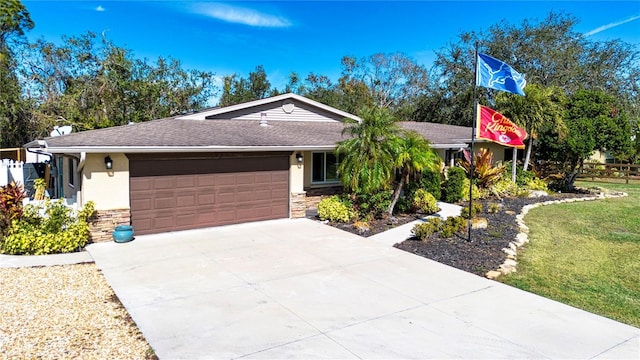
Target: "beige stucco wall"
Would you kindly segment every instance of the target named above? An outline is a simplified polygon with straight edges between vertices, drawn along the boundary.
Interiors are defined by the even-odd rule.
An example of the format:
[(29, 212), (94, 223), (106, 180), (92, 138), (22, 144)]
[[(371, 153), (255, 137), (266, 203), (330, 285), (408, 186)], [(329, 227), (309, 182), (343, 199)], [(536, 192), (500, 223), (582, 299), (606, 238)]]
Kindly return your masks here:
[(296, 157), (297, 152), (293, 152), (290, 156), (290, 193), (300, 193), (304, 191), (304, 178), (305, 170), (306, 166), (304, 164), (307, 160), (307, 155), (303, 153), (304, 160), (303, 164), (298, 164)]
[[(496, 143), (488, 142), (483, 142), (481, 143), (476, 143), (474, 147), (474, 152), (477, 153), (479, 149), (484, 148), (490, 150), (493, 154), (493, 158), (494, 164), (499, 163), (506, 161), (511, 161), (511, 159), (505, 159), (504, 156), (505, 151), (505, 147)], [(522, 149), (518, 149), (518, 151), (523, 151)]]
[[(97, 210), (127, 209), (130, 207), (129, 202), (129, 160), (124, 154), (87, 154), (85, 164), (82, 173), (82, 202), (94, 201)], [(108, 171), (105, 167), (104, 158), (109, 155), (113, 161), (113, 169)]]

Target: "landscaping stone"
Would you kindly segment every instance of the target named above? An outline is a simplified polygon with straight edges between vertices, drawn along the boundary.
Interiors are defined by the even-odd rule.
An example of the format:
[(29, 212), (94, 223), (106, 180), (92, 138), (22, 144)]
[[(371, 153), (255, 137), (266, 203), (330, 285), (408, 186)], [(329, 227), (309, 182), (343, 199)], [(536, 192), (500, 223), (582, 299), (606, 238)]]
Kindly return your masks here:
[(472, 228), (473, 229), (486, 229), (488, 226), (488, 220), (485, 218), (475, 218), (471, 220)]

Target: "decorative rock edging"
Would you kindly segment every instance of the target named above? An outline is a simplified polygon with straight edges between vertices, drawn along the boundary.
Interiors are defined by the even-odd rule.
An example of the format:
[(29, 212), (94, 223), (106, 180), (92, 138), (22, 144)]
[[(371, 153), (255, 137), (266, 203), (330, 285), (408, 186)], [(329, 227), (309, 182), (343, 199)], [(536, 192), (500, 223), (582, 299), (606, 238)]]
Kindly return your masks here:
[[(497, 270), (493, 270), (486, 273), (485, 277), (494, 280), (501, 275), (516, 272), (517, 260), (517, 249), (529, 242), (528, 235), (529, 229), (524, 222), (524, 218), (530, 210), (542, 206), (564, 203), (597, 200), (601, 199), (623, 197), (628, 196), (628, 194), (623, 192), (616, 192), (608, 193), (599, 192), (595, 196), (572, 198), (568, 199), (554, 200), (531, 204), (523, 206), (520, 214), (516, 215), (516, 221), (519, 231), (514, 240), (510, 242), (508, 247), (501, 250), (507, 254), (507, 258), (504, 263), (499, 266)], [(588, 189), (582, 189), (589, 191)]]

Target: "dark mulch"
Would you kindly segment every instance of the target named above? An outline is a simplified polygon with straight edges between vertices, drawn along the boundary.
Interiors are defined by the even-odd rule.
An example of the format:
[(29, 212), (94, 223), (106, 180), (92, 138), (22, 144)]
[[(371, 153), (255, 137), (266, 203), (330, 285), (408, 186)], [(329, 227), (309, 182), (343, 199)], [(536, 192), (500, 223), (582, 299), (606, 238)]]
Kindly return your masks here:
[[(506, 259), (506, 254), (501, 249), (507, 248), (514, 239), (518, 232), (516, 217), (525, 205), (559, 199), (590, 196), (589, 194), (577, 193), (563, 193), (535, 198), (517, 198), (489, 199), (479, 200), (483, 205), (483, 212), (477, 216), (488, 219), (488, 227), (484, 229), (471, 229), (471, 241), (468, 241), (468, 233), (458, 234), (451, 238), (442, 238), (438, 236), (433, 236), (425, 241), (413, 238), (404, 241), (395, 245), (395, 247), (483, 277), (488, 271), (497, 269)], [(486, 213), (490, 203), (500, 203), (500, 210), (496, 213)]]
[(359, 235), (364, 237), (368, 237), (394, 228), (401, 225), (408, 223), (420, 218), (420, 217), (414, 214), (403, 214), (394, 216), (394, 218), (382, 219), (375, 219), (367, 222), (367, 227), (357, 227), (352, 223), (327, 222), (328, 224), (339, 229)]
[[(471, 233), (471, 241), (468, 241), (468, 233), (458, 234), (451, 238), (442, 238), (435, 235), (424, 241), (412, 238), (399, 242), (395, 247), (483, 277), (488, 271), (497, 269), (506, 259), (506, 254), (501, 250), (508, 247), (510, 242), (514, 240), (517, 233), (516, 216), (525, 205), (559, 199), (590, 196), (588, 193), (561, 193), (548, 196), (533, 198), (522, 198), (484, 199), (479, 201), (483, 206), (483, 212), (477, 216), (488, 219), (488, 227), (484, 229), (473, 229)], [(416, 215), (402, 215), (396, 217), (394, 221), (379, 219), (368, 222), (370, 229), (364, 232), (357, 229), (352, 224), (334, 223), (328, 223), (332, 226), (363, 236), (369, 236), (415, 220), (420, 217)], [(491, 214), (486, 211), (491, 203), (498, 203), (501, 209), (496, 213)], [(469, 204), (459, 204), (464, 206)]]

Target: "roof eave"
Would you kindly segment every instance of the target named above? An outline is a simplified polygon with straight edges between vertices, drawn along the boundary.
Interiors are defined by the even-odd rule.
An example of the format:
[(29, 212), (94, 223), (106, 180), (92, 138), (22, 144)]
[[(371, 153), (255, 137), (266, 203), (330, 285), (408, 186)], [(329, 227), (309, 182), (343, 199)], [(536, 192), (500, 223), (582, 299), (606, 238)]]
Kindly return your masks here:
[(182, 146), (178, 147), (170, 146), (81, 146), (59, 147), (47, 147), (46, 151), (53, 154), (80, 153), (80, 152), (93, 153), (186, 153), (209, 152), (261, 152), (284, 151), (323, 151), (334, 150), (337, 145), (332, 145), (294, 146)]

